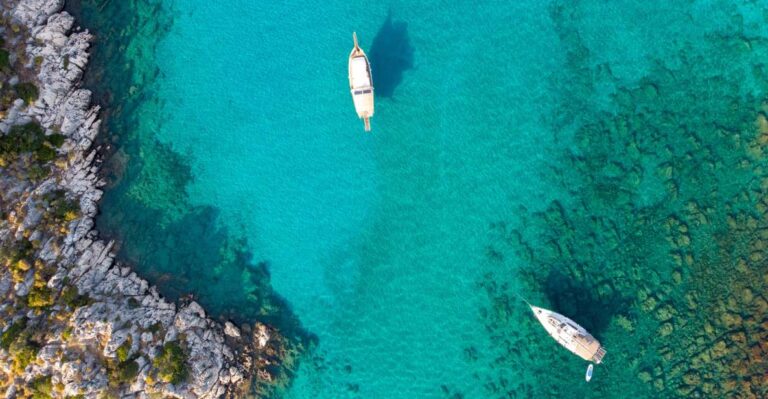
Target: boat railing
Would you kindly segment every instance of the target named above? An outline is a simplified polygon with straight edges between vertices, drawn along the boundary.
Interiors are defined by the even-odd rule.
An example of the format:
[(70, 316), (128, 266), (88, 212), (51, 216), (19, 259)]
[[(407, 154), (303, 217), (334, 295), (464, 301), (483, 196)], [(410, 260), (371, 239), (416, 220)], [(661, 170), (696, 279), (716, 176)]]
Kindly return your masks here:
[(602, 360), (606, 353), (606, 350), (601, 346), (594, 355), (593, 358), (596, 364), (597, 362), (598, 364), (602, 362)]

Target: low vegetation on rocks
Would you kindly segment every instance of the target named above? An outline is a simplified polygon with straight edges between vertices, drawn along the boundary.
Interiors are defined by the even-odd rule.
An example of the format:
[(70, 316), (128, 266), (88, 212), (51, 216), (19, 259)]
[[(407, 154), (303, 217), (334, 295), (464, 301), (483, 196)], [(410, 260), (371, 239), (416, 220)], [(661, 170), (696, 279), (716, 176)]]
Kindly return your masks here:
[(162, 348), (159, 355), (154, 358), (153, 365), (157, 371), (158, 377), (163, 381), (174, 384), (178, 384), (186, 379), (188, 375), (185, 358), (186, 356), (181, 346), (176, 341), (172, 341), (165, 344)]
[(22, 99), (26, 104), (30, 104), (37, 100), (39, 95), (38, 88), (33, 84), (29, 82), (24, 82), (18, 84), (13, 87), (18, 97)]
[(6, 166), (25, 155), (30, 156), (37, 164), (44, 164), (55, 159), (57, 155), (57, 148), (61, 147), (64, 141), (64, 136), (60, 134), (56, 133), (46, 136), (44, 130), (38, 122), (33, 121), (22, 125), (16, 125), (10, 128), (8, 134), (0, 137), (0, 166)]
[[(90, 34), (74, 28), (74, 19), (67, 14), (54, 12), (63, 2), (56, 0), (25, 0), (22, 8), (17, 0), (0, 2), (0, 101), (0, 309), (0, 394), (10, 398), (163, 397), (221, 398), (242, 394), (254, 377), (261, 386), (270, 386), (279, 361), (270, 347), (280, 344), (275, 330), (258, 323), (253, 330), (259, 332), (258, 337), (242, 333), (232, 325), (226, 334), (194, 301), (176, 305), (165, 301), (147, 282), (114, 259), (112, 244), (101, 241), (93, 228), (97, 202), (101, 195), (92, 145), (98, 131), (97, 108), (90, 106), (90, 92), (77, 87), (87, 59)], [(44, 39), (66, 36), (66, 42)]]

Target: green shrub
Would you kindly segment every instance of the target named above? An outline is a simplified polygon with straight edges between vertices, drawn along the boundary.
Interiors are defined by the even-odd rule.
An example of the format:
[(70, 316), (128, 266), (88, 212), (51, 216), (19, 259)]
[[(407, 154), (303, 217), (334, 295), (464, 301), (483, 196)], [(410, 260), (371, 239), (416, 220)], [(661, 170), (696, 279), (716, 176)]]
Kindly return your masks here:
[(41, 261), (36, 261), (36, 269), (35, 269), (33, 285), (27, 297), (27, 303), (29, 307), (38, 309), (42, 308), (46, 308), (54, 304), (54, 294), (51, 288), (47, 287), (47, 281), (51, 278), (55, 271), (53, 267), (47, 266)]
[(140, 306), (140, 302), (136, 299), (132, 297), (129, 297), (127, 301), (128, 307), (131, 309), (135, 309), (139, 307)]
[(12, 343), (9, 349), (9, 353), (11, 354), (13, 363), (12, 368), (17, 373), (21, 373), (36, 357), (40, 349), (37, 343), (29, 340), (27, 334), (23, 334)]
[(13, 367), (18, 372), (22, 371), (36, 358), (39, 348), (28, 342), (19, 342), (13, 344), (11, 348), (13, 359)]
[(58, 148), (62, 146), (66, 137), (63, 135), (59, 133), (55, 133), (48, 136), (47, 135), (47, 140), (53, 147)]
[(131, 339), (129, 338), (117, 348), (116, 353), (116, 355), (118, 359), (121, 363), (126, 361), (128, 358), (131, 347)]
[(113, 376), (114, 381), (119, 384), (130, 383), (134, 381), (138, 375), (139, 369), (139, 364), (134, 360), (119, 363), (117, 366)]
[(55, 222), (69, 222), (79, 217), (80, 208), (78, 202), (74, 200), (66, 198), (66, 192), (63, 190), (57, 190), (46, 194), (43, 198), (44, 200), (48, 201), (51, 209), (45, 216)]
[[(10, 88), (8, 88), (6, 84), (0, 88), (0, 109), (6, 109), (10, 108), (16, 98), (15, 92)], [(2, 73), (1, 69), (0, 73)]]
[(155, 323), (148, 327), (147, 331), (154, 334), (162, 330), (162, 324), (159, 322), (155, 322)]
[(9, 350), (12, 343), (19, 337), (22, 332), (26, 327), (27, 319), (23, 318), (14, 323), (0, 335), (0, 348), (5, 350)]
[(31, 264), (29, 260), (34, 252), (34, 248), (32, 242), (25, 238), (13, 243), (0, 246), (0, 265), (8, 267), (15, 282), (21, 282), (26, 277), (27, 273), (31, 268)]
[(44, 165), (31, 164), (27, 172), (29, 179), (35, 182), (41, 181), (50, 175), (50, 168)]
[(56, 158), (57, 154), (54, 149), (45, 145), (41, 145), (35, 153), (37, 160), (43, 163), (48, 162)]
[(79, 307), (88, 305), (90, 302), (90, 298), (86, 295), (80, 295), (77, 288), (74, 286), (67, 286), (63, 291), (60, 298), (62, 303), (71, 308), (75, 309)]
[(0, 69), (3, 70), (8, 70), (10, 67), (10, 61), (9, 57), (10, 53), (8, 51), (4, 49), (0, 49)]
[(83, 294), (84, 295), (79, 295), (72, 301), (67, 304), (73, 309), (79, 308), (80, 307), (89, 305), (93, 302), (91, 298), (87, 295)]
[(138, 374), (139, 370), (138, 363), (133, 358), (129, 358), (129, 354), (131, 346), (131, 341), (130, 337), (116, 349), (116, 356), (119, 361), (109, 361), (107, 366), (110, 385), (115, 386), (133, 382)]
[(55, 204), (53, 216), (58, 220), (62, 221), (67, 222), (71, 221), (77, 218), (79, 213), (79, 205), (76, 201), (72, 200), (62, 200)]
[(54, 304), (54, 299), (53, 294), (50, 288), (45, 285), (38, 285), (36, 284), (30, 291), (27, 297), (27, 303), (29, 307), (34, 308), (45, 308), (50, 306)]
[(13, 86), (19, 98), (23, 99), (26, 104), (30, 104), (34, 102), (38, 98), (39, 94), (38, 88), (32, 83), (28, 82), (23, 82)]
[(55, 149), (62, 146), (66, 136), (56, 133), (49, 136), (45, 136), (43, 128), (36, 122), (31, 122), (24, 125), (17, 125), (12, 127), (6, 136), (0, 136), (0, 155), (8, 161), (11, 158), (17, 156), (22, 153), (33, 152), (36, 156), (38, 160), (44, 163), (54, 159), (57, 155)]
[(176, 341), (172, 341), (165, 344), (158, 355), (153, 360), (153, 366), (157, 369), (160, 379), (168, 383), (176, 384), (183, 381), (187, 378), (188, 372), (186, 365), (186, 356), (182, 348)]
[(32, 398), (35, 399), (52, 398), (53, 392), (53, 387), (52, 380), (51, 376), (41, 376), (34, 379), (30, 382), (30, 386), (32, 393)]
[(36, 151), (42, 145), (44, 138), (44, 129), (36, 122), (30, 122), (23, 125), (16, 125), (11, 128), (7, 135), (0, 137), (0, 153), (9, 154), (17, 154)]
[(40, 124), (36, 121), (32, 121), (22, 125), (13, 125), (9, 131), (9, 135), (28, 136), (33, 137), (37, 140), (41, 140), (44, 135), (44, 130)]
[[(61, 134), (56, 134), (46, 137), (43, 128), (36, 122), (31, 122), (24, 125), (18, 125), (11, 127), (8, 134), (0, 137), (0, 166), (6, 165), (23, 153), (34, 153), (36, 159), (41, 163), (45, 163), (56, 158), (57, 154), (54, 148), (58, 148), (63, 144), (64, 138)], [(38, 175), (47, 175), (44, 170), (39, 170)]]
[(72, 327), (67, 327), (62, 331), (61, 335), (61, 339), (64, 341), (69, 341), (70, 338), (73, 330)]
[(30, 264), (26, 259), (23, 259), (10, 263), (9, 268), (11, 272), (12, 278), (14, 282), (18, 283), (24, 281), (28, 271), (32, 268)]
[(10, 244), (0, 246), (0, 263), (8, 265), (14, 264), (23, 259), (29, 259), (34, 252), (34, 248), (31, 241), (25, 238)]

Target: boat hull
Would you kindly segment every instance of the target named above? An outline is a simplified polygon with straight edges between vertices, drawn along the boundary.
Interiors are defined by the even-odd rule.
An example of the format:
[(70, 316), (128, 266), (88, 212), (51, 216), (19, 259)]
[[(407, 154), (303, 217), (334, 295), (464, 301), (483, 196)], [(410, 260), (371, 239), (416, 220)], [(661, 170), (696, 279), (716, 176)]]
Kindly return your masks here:
[(568, 350), (585, 360), (594, 362), (598, 364), (602, 362), (603, 357), (606, 352), (598, 340), (577, 323), (563, 315), (540, 307), (529, 305), (534, 314), (550, 336)]
[(348, 63), (350, 90), (355, 108), (357, 114), (359, 118), (363, 119), (366, 131), (370, 131), (370, 119), (374, 113), (374, 91), (370, 64), (365, 53), (359, 46), (357, 42), (356, 34), (353, 33), (354, 47), (350, 54)]

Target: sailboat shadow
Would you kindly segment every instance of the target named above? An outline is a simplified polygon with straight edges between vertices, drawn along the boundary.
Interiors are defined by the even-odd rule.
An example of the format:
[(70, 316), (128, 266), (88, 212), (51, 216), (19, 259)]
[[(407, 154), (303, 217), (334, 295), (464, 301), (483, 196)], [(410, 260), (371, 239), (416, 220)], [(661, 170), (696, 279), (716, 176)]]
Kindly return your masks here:
[(625, 312), (631, 302), (628, 298), (621, 296), (617, 291), (613, 290), (609, 293), (598, 293), (598, 288), (587, 281), (579, 281), (557, 270), (553, 270), (549, 274), (544, 285), (544, 291), (554, 310), (576, 321), (594, 336), (600, 339), (614, 316)]
[(411, 46), (406, 23), (401, 21), (393, 21), (391, 11), (374, 38), (368, 54), (371, 64), (376, 96), (388, 98), (393, 97), (396, 87), (402, 82), (405, 71), (413, 68), (413, 58), (414, 50)]

